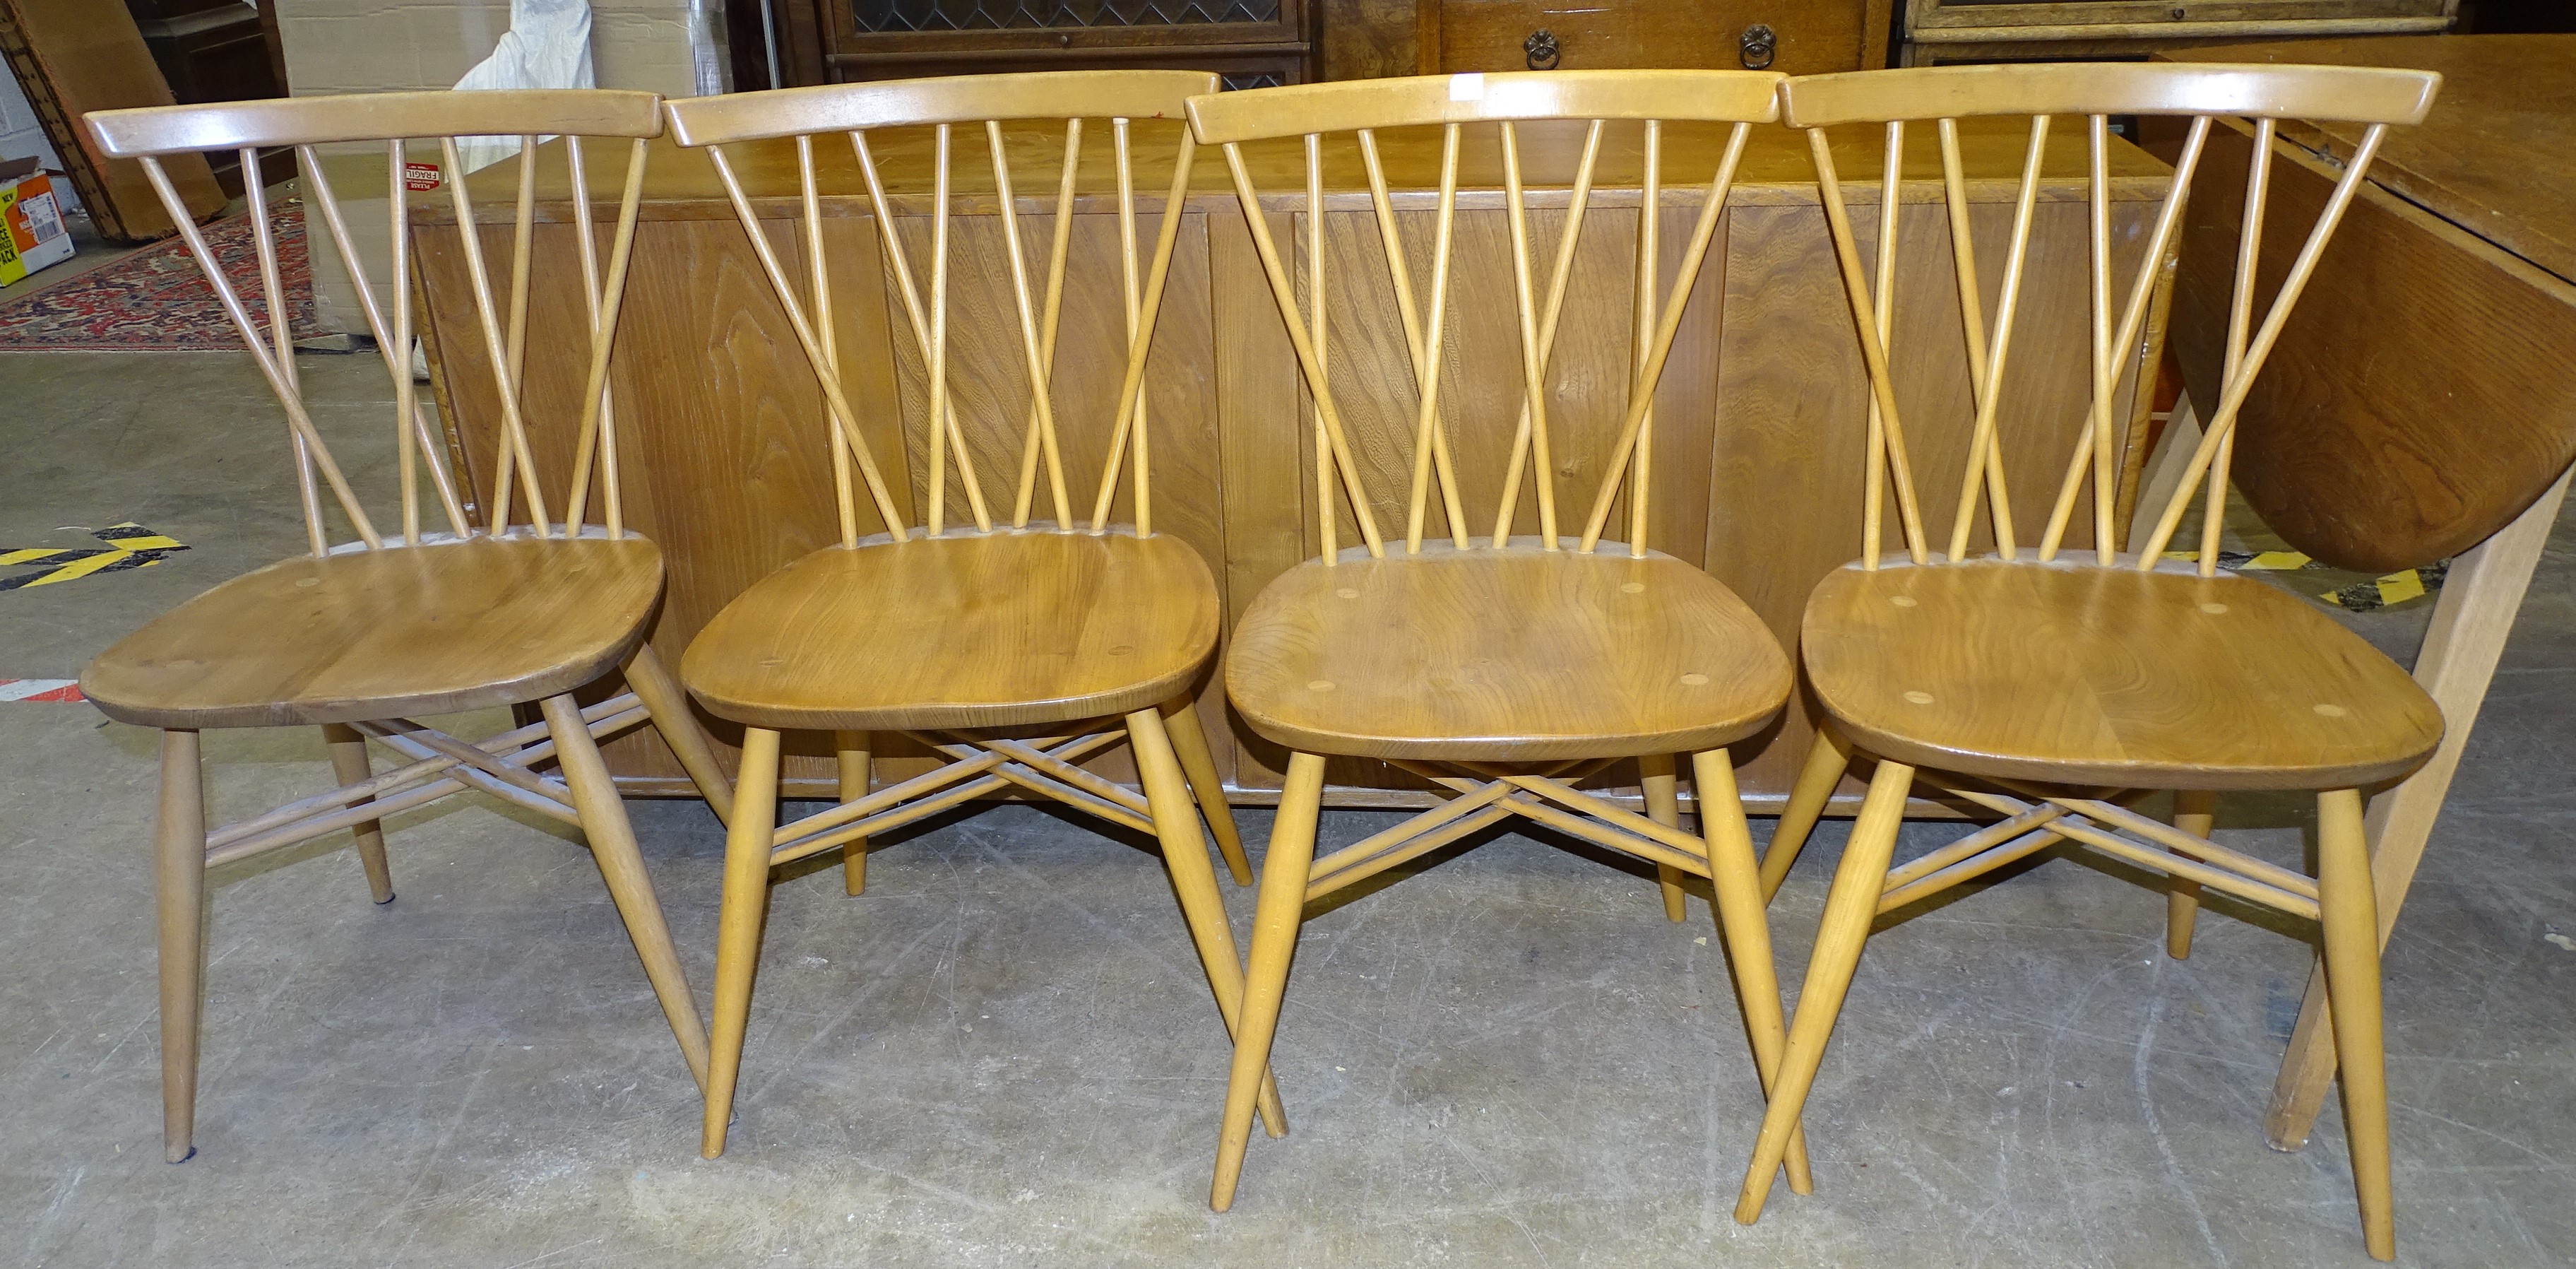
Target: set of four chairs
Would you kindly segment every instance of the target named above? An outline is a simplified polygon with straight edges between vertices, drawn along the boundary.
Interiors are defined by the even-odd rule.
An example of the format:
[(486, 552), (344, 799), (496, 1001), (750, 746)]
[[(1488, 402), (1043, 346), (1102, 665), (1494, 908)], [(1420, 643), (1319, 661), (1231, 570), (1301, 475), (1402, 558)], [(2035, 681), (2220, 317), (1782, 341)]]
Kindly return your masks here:
[[(254, 192), (262, 148), (297, 147), (307, 208), (342, 254), (395, 387), (401, 524), (378, 530), (301, 401), (265, 197), (253, 196), (266, 327), (175, 202), (173, 212), (287, 413), (311, 551), (218, 586), (101, 654), (82, 683), (109, 716), (161, 732), (160, 956), (167, 1157), (191, 1155), (207, 868), (350, 829), (378, 902), (391, 898), (381, 818), (471, 788), (580, 827), (705, 1099), (702, 1152), (720, 1154), (731, 1114), (772, 867), (837, 850), (856, 895), (869, 839), (980, 796), (1034, 794), (1157, 840), (1234, 1050), (1210, 1202), (1230, 1206), (1254, 1120), (1287, 1131), (1268, 1057), (1306, 904), (1517, 817), (1654, 863), (1676, 920), (1684, 873), (1708, 879), (1768, 1102), (1736, 1215), (1753, 1221), (1778, 1175), (1811, 1188), (1799, 1118), (1873, 917), (2067, 840), (2167, 872), (2177, 956), (2203, 885), (2320, 923), (2366, 1244), (2393, 1256), (2376, 921), (2359, 791), (2410, 771), (2440, 739), (2439, 710), (2401, 669), (2292, 596), (2218, 572), (2214, 510), (2193, 559), (2166, 558), (2200, 484), (2224, 488), (2234, 416), (2387, 127), (2420, 120), (2438, 83), (2424, 73), (2308, 67), (2026, 65), (1805, 77), (1714, 71), (1569, 72), (1368, 81), (1219, 94), (1204, 73), (1087, 71), (836, 86), (676, 101), (613, 91), (394, 94), (97, 113), (88, 124), (109, 154), (140, 158), (167, 199), (162, 155), (238, 148)], [(1752, 130), (1784, 122), (1810, 138), (1822, 207), (1870, 381), (1864, 542), (1808, 602), (1797, 663), (1736, 594), (1646, 543), (1653, 397)], [(760, 580), (702, 630), (673, 674), (645, 642), (662, 588), (661, 553), (625, 525), (618, 432), (651, 406), (606, 391), (651, 140), (665, 130), (710, 159), (823, 392), (840, 539)], [(1244, 724), (1291, 751), (1246, 961), (1227, 922), (1202, 822), (1238, 885), (1254, 880), (1192, 702), (1223, 633), (1208, 563), (1154, 523), (1145, 372), (1199, 147), (1218, 146), (1310, 394), (1320, 554), (1271, 581), (1232, 632), (1222, 678)], [(2113, 116), (2187, 116), (2188, 130), (2142, 259), (2169, 254), (2215, 118), (2251, 121), (2247, 224), (2260, 225), (2276, 119), (2338, 119), (2370, 126), (2297, 257), (2260, 306), (2256, 231), (2238, 253), (2223, 389), (2185, 479), (2134, 553), (2114, 550), (2112, 400), (2158, 270), (2113, 295), (2104, 157)], [(1560, 506), (1549, 365), (1607, 129), (1642, 129), (1645, 197), (1658, 206), (1666, 124), (1723, 130), (1673, 276), (1641, 217), (1632, 374), (1601, 478)], [(1966, 346), (1908, 358), (1965, 357), (1975, 419), (1947, 543), (1933, 541), (1907, 446), (1890, 338), (1897, 217), (1879, 215), (1874, 256), (1862, 250), (1825, 128), (1882, 125), (1893, 190), (1909, 122), (1937, 127)], [(521, 137), (508, 289), (473, 231), (460, 237), (503, 428), (482, 489), (453, 469), (444, 428), (413, 388), (407, 139), (436, 138), (453, 174), (458, 136)], [(2039, 534), (2011, 509), (2007, 369), (2051, 116), (2089, 123), (2092, 407)], [(711, 1030), (700, 1016), (597, 741), (650, 722), (729, 828)], [(816, 144), (851, 148), (928, 402), (910, 428), (927, 473), (880, 461), (864, 424), (900, 407), (843, 390), (824, 202)], [(1462, 128), (1500, 128), (1521, 354), (1518, 419), (1443, 412)], [(952, 147), (984, 134), (1006, 247), (1026, 412), (978, 419), (951, 392)], [(1111, 408), (1071, 417), (1051, 389), (1086, 120), (1111, 125), (1124, 360)], [(523, 418), (538, 139), (564, 139), (589, 331), (577, 417), (550, 435)], [(211, 728), (320, 724), (342, 787), (209, 832), (198, 733)], [(1781, 1007), (1764, 908), (1853, 760), (1871, 772), (1792, 1021)], [(1956, 120), (1981, 114), (2033, 117), (1998, 300), (1990, 313), (1970, 237)], [(1785, 709), (1801, 669), (1827, 719), (1766, 855), (1755, 852), (1727, 751)], [(1393, 290), (1415, 399), (1403, 413), (1354, 408), (1331, 374), (1333, 299), (1379, 284)], [(1439, 806), (1319, 860), (1314, 841), (1328, 758), (1377, 758), (1423, 778)], [(2211, 796), (2230, 788), (2316, 791), (2322, 829), (2313, 879), (2208, 841)], [(315, 146), (385, 145), (393, 250), (380, 303)], [(1536, 275), (1517, 127), (1578, 120), (1585, 136), (1550, 272)], [(1437, 128), (1442, 157), (1429, 277), (1416, 277), (1377, 142), (1382, 130)], [(1386, 275), (1327, 279), (1325, 153), (1357, 144)], [(1064, 122), (1048, 243), (1028, 242), (1003, 124)], [(781, 732), (832, 733), (839, 803), (778, 825)], [(1987, 809), (1995, 820), (1932, 854), (1894, 866), (1895, 831), (1918, 785)], [(740, 151), (792, 143), (803, 235), (785, 251), (761, 230)], [(1156, 214), (1141, 214), (1131, 122), (1187, 116)], [(1302, 142), (1302, 244), (1279, 242), (1258, 181)], [(931, 131), (931, 190), (889, 189), (878, 153), (887, 129)], [(533, 703), (543, 722), (467, 742), (414, 717)], [(871, 758), (887, 735), (912, 737), (949, 760), (939, 770), (877, 788)], [(584, 141), (625, 141), (614, 214), (596, 215)], [(1633, 761), (1644, 815), (1585, 791), (1583, 780)], [(999, 431), (1019, 457), (988, 492), (970, 439)], [(730, 780), (690, 703), (745, 730)], [(1082, 765), (1124, 741), (1141, 792)], [(2178, 794), (2171, 824), (2129, 806), (2155, 790)], [(444, 189), (462, 225), (477, 219), (461, 175)], [(1697, 832), (1680, 817), (1681, 756), (1696, 792)], [(585, 706), (575, 692), (622, 675), (625, 690)], [(1088, 491), (1068, 457), (1105, 454)], [(572, 456), (550, 487), (538, 455)], [(370, 740), (402, 761), (377, 772)]]

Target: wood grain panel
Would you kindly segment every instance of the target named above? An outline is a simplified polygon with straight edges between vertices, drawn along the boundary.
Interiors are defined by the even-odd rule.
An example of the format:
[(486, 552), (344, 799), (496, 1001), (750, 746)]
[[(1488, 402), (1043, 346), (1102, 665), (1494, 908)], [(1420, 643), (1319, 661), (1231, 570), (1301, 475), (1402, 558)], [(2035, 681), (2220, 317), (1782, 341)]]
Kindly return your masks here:
[[(1224, 644), (1263, 584), (1313, 554), (1312, 460), (1302, 377), (1239, 208), (1214, 203), (1207, 219), (1212, 290), (1209, 313), (1216, 339), (1215, 386), (1223, 423), (1218, 435), (1222, 470), (1222, 510), (1229, 551), (1217, 578), (1225, 599)], [(1207, 728), (1221, 765), (1232, 759), (1232, 781), (1238, 790), (1275, 796), (1284, 779), (1287, 751), (1253, 733), (1228, 708), (1225, 726)], [(1287, 213), (1267, 216), (1274, 241), (1290, 241), (1294, 222)], [(1220, 700), (1222, 691), (1202, 693)]]
[(1319, 41), (1322, 78), (1329, 80), (1361, 79), (1408, 75), (1417, 73), (1417, 0), (1321, 0), (1319, 16), (1322, 28)]
[[(2166, 60), (2351, 65), (2430, 70), (2445, 76), (2437, 102), (2420, 126), (2391, 130), (2369, 179), (2564, 279), (2576, 280), (2576, 163), (2568, 160), (2576, 151), (2576, 33), (2301, 40), (2166, 52)], [(2284, 120), (2283, 134), (2308, 146), (2349, 156), (2363, 129), (2358, 125), (2317, 125)]]
[[(2564, 369), (2576, 358), (2576, 287), (2373, 185), (2355, 199), (2240, 415), (2234, 483), (2265, 522), (2301, 551), (2338, 566), (2381, 573), (2446, 558), (2483, 541), (2528, 507), (2576, 455), (2576, 381)], [(2187, 216), (2172, 340), (2194, 401), (2214, 401), (2251, 138), (2230, 128), (2214, 130)], [(2278, 141), (2256, 293), (2267, 305), (2330, 189), (2335, 175), (2291, 143)]]
[(1575, 70), (1638, 68), (1742, 68), (1741, 34), (1756, 23), (1771, 27), (1777, 40), (1771, 69), (1790, 74), (1814, 74), (1885, 66), (1891, 0), (1771, 0), (1693, 3), (1682, 0), (1592, 0), (1578, 4), (1555, 0), (1420, 0), (1437, 8), (1439, 72), (1524, 70), (1529, 68), (1523, 42), (1542, 28), (1556, 36), (1562, 54), (1556, 68)]

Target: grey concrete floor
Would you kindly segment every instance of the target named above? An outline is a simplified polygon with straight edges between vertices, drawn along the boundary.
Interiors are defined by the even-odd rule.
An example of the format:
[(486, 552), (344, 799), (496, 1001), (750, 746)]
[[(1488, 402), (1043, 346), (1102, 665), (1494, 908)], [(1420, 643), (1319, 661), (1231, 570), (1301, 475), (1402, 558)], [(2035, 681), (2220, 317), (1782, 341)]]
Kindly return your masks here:
[[(1313, 917), (1274, 1056), (1295, 1134), (1254, 1141), (1236, 1210), (1217, 1217), (1203, 1203), (1228, 1050), (1156, 859), (1033, 808), (996, 808), (884, 844), (861, 899), (826, 872), (778, 884), (730, 1153), (696, 1157), (698, 1098), (579, 842), (489, 801), (454, 800), (393, 823), (397, 901), (371, 907), (356, 861), (334, 843), (221, 871), (213, 889), (198, 1157), (160, 1162), (149, 836), (155, 775), (151, 737), (76, 705), (0, 704), (0, 932), (14, 952), (0, 1003), (0, 1263), (39, 1265), (1778, 1265), (2365, 1265), (2337, 1112), (2300, 1155), (2266, 1149), (2258, 1123), (2313, 952), (2247, 909), (2214, 902), (2190, 962), (2162, 957), (2160, 896), (2121, 868), (2056, 858), (1887, 926), (1872, 942), (1807, 1117), (1819, 1187), (1743, 1229), (1729, 1215), (1760, 1105), (1706, 903), (1667, 925), (1649, 877), (1544, 839), (1507, 835)], [(2562, 853), (2576, 818), (2576, 537), (2563, 532), (2542, 569), (2387, 962), (2401, 1262), (2424, 1266), (2576, 1263), (2576, 940), (2576, 891)], [(276, 417), (248, 366), (232, 355), (0, 355), (0, 545), (78, 544), (84, 527), (135, 519), (192, 544), (162, 566), (0, 595), (0, 677), (67, 676), (122, 631), (212, 582), (300, 548)], [(722, 838), (701, 805), (636, 802), (632, 810), (694, 982), (709, 982)], [(307, 729), (209, 737), (215, 814), (236, 815), (326, 784), (319, 740)], [(301, 359), (360, 484), (385, 487), (383, 379), (368, 357)], [(1770, 914), (1791, 983), (1805, 960), (1843, 827), (1829, 823)], [(2238, 847), (2298, 864), (2314, 833), (2297, 800), (2226, 800), (2221, 835)], [(2403, 659), (2422, 633), (2422, 604), (2352, 620)], [(1355, 841), (1386, 818), (1329, 814), (1327, 839)], [(1918, 823), (1901, 850), (1925, 850), (1960, 830)], [(1250, 892), (1228, 889), (1237, 931), (1249, 930)], [(1268, 815), (1242, 815), (1257, 851)]]

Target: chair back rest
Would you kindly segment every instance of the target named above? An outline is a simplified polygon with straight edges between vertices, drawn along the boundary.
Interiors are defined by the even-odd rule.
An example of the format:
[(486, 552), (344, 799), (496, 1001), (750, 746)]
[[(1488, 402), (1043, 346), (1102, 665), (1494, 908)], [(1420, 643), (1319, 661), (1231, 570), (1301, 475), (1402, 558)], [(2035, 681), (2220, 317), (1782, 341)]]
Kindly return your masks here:
[[(823, 392), (836, 442), (832, 447), (840, 524), (845, 545), (856, 545), (861, 534), (852, 465), (892, 538), (905, 540), (910, 531), (842, 384), (814, 141), (846, 133), (875, 216), (876, 235), (926, 375), (927, 513), (920, 527), (936, 537), (951, 523), (950, 466), (978, 532), (991, 532), (996, 518), (976, 468), (968, 426), (957, 405), (963, 368), (952, 354), (952, 269), (965, 253), (952, 230), (952, 132), (957, 126), (980, 124), (986, 141), (1029, 400), (1017, 423), (1018, 474), (1008, 518), (1015, 529), (1029, 525), (1042, 475), (1058, 531), (1075, 530), (1080, 510), (1068, 485), (1053, 377), (1087, 119), (1110, 121), (1126, 353), (1123, 377), (1108, 418), (1107, 456), (1088, 513), (1089, 532), (1106, 530), (1122, 469), (1132, 465), (1131, 506), (1136, 533), (1153, 532), (1143, 375), (1183, 215), (1195, 143), (1180, 128), (1150, 256), (1138, 256), (1138, 147), (1131, 138), (1133, 120), (1178, 119), (1191, 95), (1217, 91), (1217, 75), (1182, 71), (1078, 71), (1005, 74), (798, 88), (674, 101), (666, 106), (680, 144), (706, 149)], [(804, 229), (806, 298), (760, 227), (751, 198), (727, 146), (793, 138)], [(1006, 123), (1061, 120), (1065, 131), (1042, 284), (1025, 251)], [(931, 129), (928, 263), (917, 270), (899, 227), (921, 191), (889, 188), (878, 155), (885, 129)]]
[[(1715, 231), (1752, 125), (1776, 119), (1778, 74), (1732, 71), (1598, 71), (1463, 75), (1305, 85), (1195, 98), (1189, 111), (1200, 142), (1222, 145), (1249, 230), (1309, 389), (1315, 416), (1318, 495), (1325, 561), (1336, 558), (1336, 490), (1347, 499), (1368, 553), (1387, 552), (1357, 454), (1410, 453), (1403, 550), (1421, 551), (1436, 488), (1439, 512), (1455, 548), (1474, 549), (1460, 469), (1441, 407), (1444, 344), (1463, 315), (1452, 309), (1462, 128), (1488, 122), (1498, 127), (1519, 348), (1521, 403), (1502, 471), (1488, 548), (1511, 543), (1525, 478), (1533, 484), (1539, 545), (1556, 551), (1570, 535), (1583, 553), (1598, 547), (1624, 480), (1629, 498), (1628, 550), (1645, 554), (1653, 395)], [(1558, 454), (1550, 418), (1550, 365), (1609, 124), (1637, 125), (1642, 188), (1631, 305), (1634, 322), (1624, 404), (1598, 485), (1577, 528), (1559, 521)], [(1389, 418), (1388, 436), (1353, 436), (1353, 418), (1332, 383), (1325, 181), (1328, 136), (1354, 134), (1405, 344), (1383, 360), (1407, 359), (1415, 391), (1409, 427)], [(1381, 129), (1438, 126), (1441, 152), (1427, 303), (1417, 294), (1378, 142)], [(1586, 126), (1550, 271), (1542, 292), (1532, 273), (1533, 239), (1519, 125), (1562, 119)], [(1672, 285), (1659, 288), (1662, 252), (1658, 238), (1667, 122), (1733, 125), (1712, 158), (1703, 201)], [(1244, 144), (1288, 137), (1303, 138), (1305, 183), (1302, 278), (1295, 277), (1268, 224)]]
[[(2182, 480), (2136, 553), (2137, 568), (2154, 569), (2205, 477), (2211, 489), (2199, 549), (2200, 574), (2214, 575), (2234, 424), (2249, 390), (2391, 125), (2419, 122), (2431, 105), (2440, 77), (2429, 72), (2341, 67), (2207, 64), (2026, 64), (1859, 72), (1792, 79), (1782, 91), (1786, 121), (1807, 132), (1823, 203), (1871, 383), (1862, 567), (1877, 568), (1882, 548), (1882, 506), (1892, 480), (1905, 551), (1916, 564), (1932, 559), (1900, 419), (1889, 350), (1899, 238), (1892, 191), (1900, 189), (1906, 124), (1928, 120), (1936, 123), (1974, 419), (1946, 557), (1964, 559), (1982, 495), (2000, 557), (2019, 559), (2005, 474), (2001, 404), (2042, 164), (2053, 116), (2080, 115), (2088, 120), (2090, 404), (2036, 552), (2040, 561), (2055, 559), (2088, 477), (2094, 491), (2092, 536), (2098, 564), (2115, 562), (2113, 401), (2124, 357), (2136, 355), (2155, 282), (2165, 270), (2214, 118), (2249, 119), (2253, 138), (2218, 400), (2198, 404), (2205, 431)], [(2258, 255), (2277, 122), (2284, 118), (2369, 124), (2259, 322), (2254, 320)], [(2107, 147), (2112, 116), (2182, 116), (2191, 120), (2138, 268), (2122, 295), (2112, 285)], [(2031, 117), (1996, 313), (1989, 324), (1971, 234), (1956, 120), (1991, 115)], [(1883, 124), (1886, 142), (1873, 279), (1865, 268), (1825, 129), (1848, 124)]]
[[(420, 484), (424, 470), (455, 539), (472, 534), (464, 499), (441, 457), (444, 433), (417, 396), (410, 366), (414, 305), (406, 159), (411, 142), (435, 139), (470, 278), (476, 313), (504, 419), (492, 488), (483, 508), (488, 533), (512, 533), (514, 495), (524, 493), (527, 526), (537, 536), (578, 535), (587, 523), (595, 458), (608, 535), (624, 535), (615, 425), (606, 378), (642, 190), (646, 142), (663, 130), (656, 93), (603, 90), (492, 90), (307, 97), (93, 112), (85, 118), (92, 137), (109, 156), (137, 159), (287, 414), (311, 551), (318, 556), (330, 550), (316, 474), (367, 549), (387, 546), (313, 422), (301, 390), (281, 280), (275, 221), (260, 172), (260, 150), (294, 146), (303, 193), (321, 214), (393, 384), (401, 482), (401, 545), (423, 542)], [(576, 455), (563, 501), (549, 501), (532, 454), (523, 411), (535, 197), (540, 140), (563, 137), (583, 280), (589, 360), (577, 426)], [(266, 333), (170, 183), (159, 156), (220, 149), (237, 149), (251, 212)], [(315, 147), (355, 141), (385, 146), (391, 251), (388, 300), (380, 302)], [(458, 151), (459, 138), (516, 137), (518, 175), (507, 313), (496, 299)], [(623, 188), (603, 269), (582, 144), (585, 138), (627, 138)]]

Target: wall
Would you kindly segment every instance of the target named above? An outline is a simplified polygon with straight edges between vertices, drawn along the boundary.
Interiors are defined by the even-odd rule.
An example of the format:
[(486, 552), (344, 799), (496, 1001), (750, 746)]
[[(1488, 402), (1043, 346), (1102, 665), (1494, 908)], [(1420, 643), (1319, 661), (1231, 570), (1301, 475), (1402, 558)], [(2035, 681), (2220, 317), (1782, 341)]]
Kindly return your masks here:
[[(509, 26), (509, 0), (276, 0), (291, 89), (295, 95), (448, 87), (488, 53)], [(716, 0), (591, 0), (593, 57), (598, 86), (653, 90), (668, 96), (690, 96), (722, 88), (721, 80), (703, 81), (701, 67), (722, 65), (720, 6)]]

